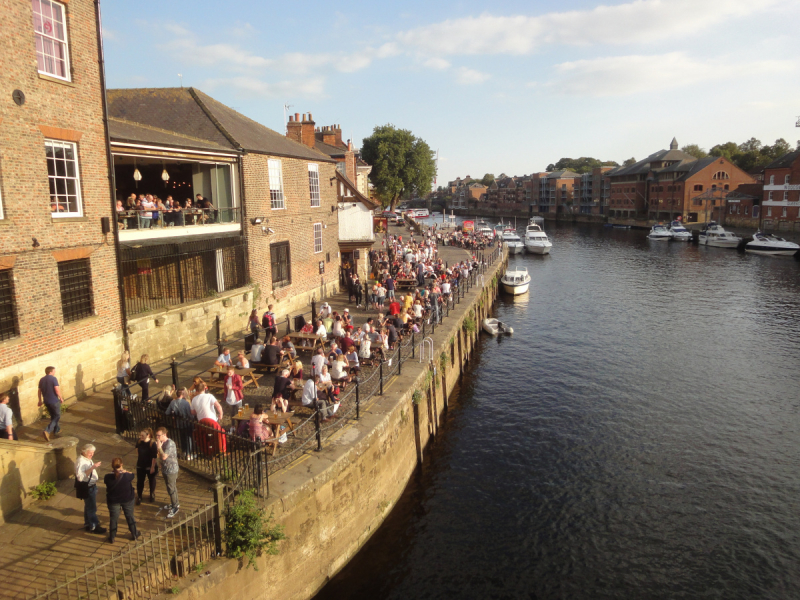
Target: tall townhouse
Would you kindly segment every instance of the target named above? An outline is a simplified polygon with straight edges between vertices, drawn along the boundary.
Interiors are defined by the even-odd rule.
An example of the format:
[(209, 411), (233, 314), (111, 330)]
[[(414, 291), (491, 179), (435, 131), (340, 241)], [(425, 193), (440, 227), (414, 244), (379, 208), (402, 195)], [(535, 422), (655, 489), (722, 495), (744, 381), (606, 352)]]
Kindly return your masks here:
[(761, 214), (762, 225), (765, 229), (790, 230), (796, 231), (800, 230), (800, 150), (795, 150), (770, 163), (764, 170), (764, 183)]
[(55, 366), (65, 399), (90, 393), (96, 385), (113, 378), (123, 345), (118, 273), (111, 225), (113, 216), (103, 99), (104, 86), (98, 12), (92, 0), (9, 0), (3, 4), (3, 23), (0, 36), (0, 233), (0, 391), (12, 391), (11, 407), (24, 424), (38, 417), (37, 383), (47, 366)]

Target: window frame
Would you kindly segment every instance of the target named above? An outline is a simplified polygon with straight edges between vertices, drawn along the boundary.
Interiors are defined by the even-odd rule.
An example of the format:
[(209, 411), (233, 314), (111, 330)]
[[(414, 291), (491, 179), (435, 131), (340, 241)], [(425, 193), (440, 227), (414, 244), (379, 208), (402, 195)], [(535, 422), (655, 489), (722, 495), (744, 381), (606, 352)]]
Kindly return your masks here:
[(322, 234), (323, 224), (320, 222), (313, 224), (313, 232), (314, 254), (323, 253), (323, 241)]
[[(53, 139), (45, 138), (45, 158), (48, 164), (48, 183), (50, 187), (49, 200), (52, 206), (52, 198), (55, 194), (57, 204), (61, 204), (58, 200), (59, 193), (53, 194), (52, 191), (54, 186), (58, 180), (70, 181), (71, 180), (75, 182), (75, 193), (76, 211), (50, 211), (53, 218), (83, 217), (83, 210), (81, 189), (79, 156), (77, 143)], [(58, 175), (55, 168), (55, 174), (50, 174), (50, 158), (47, 154), (48, 146), (52, 146), (54, 166), (56, 165), (55, 161), (56, 148), (61, 147), (63, 150), (72, 149), (74, 157), (74, 176), (63, 175)], [(69, 200), (66, 205), (69, 206)]]
[(315, 163), (308, 163), (309, 190), (310, 198), (310, 204), (312, 208), (321, 206), (321, 195), (319, 173), (319, 166)]
[[(64, 324), (74, 323), (94, 315), (94, 304), (92, 280), (91, 262), (89, 258), (76, 259), (58, 262), (58, 276), (62, 314)], [(75, 286), (74, 278), (85, 277), (86, 290), (65, 288), (65, 283), (70, 283)], [(76, 300), (74, 295), (82, 293), (88, 301), (88, 305), (84, 305), (78, 310), (74, 310), (70, 307), (78, 304), (80, 299)], [(78, 273), (76, 269), (71, 273), (62, 272), (69, 266), (78, 266), (79, 262), (85, 273)], [(69, 281), (68, 275), (72, 278), (73, 282)]]
[[(289, 241), (283, 241), (270, 244), (270, 264), (272, 288), (275, 289), (283, 288), (291, 285), (292, 280), (291, 265), (291, 250)], [(285, 278), (276, 280), (276, 255), (285, 249)]]
[[(271, 210), (282, 210), (286, 208), (282, 172), (282, 161), (278, 159), (268, 159), (268, 174)], [(277, 180), (277, 187), (274, 187), (275, 180)]]
[[(5, 341), (20, 336), (19, 325), (13, 275), (13, 269), (2, 269), (0, 272), (0, 341)], [(7, 291), (7, 298), (3, 298), (3, 293)], [(4, 321), (8, 322), (9, 328)]]
[[(42, 75), (69, 82), (72, 82), (71, 73), (71, 68), (69, 38), (67, 22), (67, 7), (65, 3), (54, 0), (31, 0), (31, 6), (32, 12), (34, 39), (36, 48), (37, 66), (37, 72)], [(44, 33), (45, 25), (41, 25), (43, 30), (41, 33), (36, 30), (36, 13), (34, 5), (39, 4), (40, 9), (38, 14), (41, 21), (44, 22), (45, 17), (41, 10), (42, 4), (47, 3), (51, 8), (51, 14), (50, 21), (55, 21), (52, 16), (52, 5), (56, 5), (60, 9), (62, 19), (59, 23), (63, 30), (63, 40), (60, 40), (53, 35)], [(64, 69), (65, 75), (61, 75), (55, 72), (50, 72), (39, 67), (39, 57), (42, 56), (42, 64), (46, 67), (46, 62), (44, 58), (44, 43), (42, 43), (42, 51), (40, 53), (38, 41), (41, 37), (42, 40), (49, 40), (53, 45), (60, 44), (63, 48), (63, 53)], [(51, 60), (55, 63), (55, 55), (51, 55)]]

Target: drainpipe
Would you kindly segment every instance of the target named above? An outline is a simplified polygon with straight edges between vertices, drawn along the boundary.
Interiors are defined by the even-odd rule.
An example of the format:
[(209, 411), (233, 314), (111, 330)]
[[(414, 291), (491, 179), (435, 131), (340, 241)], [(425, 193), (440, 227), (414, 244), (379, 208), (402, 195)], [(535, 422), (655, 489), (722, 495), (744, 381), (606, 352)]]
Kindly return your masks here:
[(114, 249), (117, 275), (124, 349), (130, 350), (127, 328), (127, 312), (125, 299), (120, 250), (118, 222), (116, 218), (116, 188), (109, 134), (104, 54), (102, 39), (102, 32), (100, 0), (94, 0), (96, 19), (99, 78), (101, 87), (102, 113), (108, 168), (111, 211), (112, 233), (114, 240)]
[(246, 151), (242, 148), (236, 149), (241, 153), (237, 162), (237, 167), (239, 183), (240, 207), (240, 225), (245, 244), (244, 245), (246, 277), (248, 281), (252, 281), (251, 276), (249, 258), (249, 241), (252, 234), (249, 229), (245, 235), (246, 227), (248, 222), (245, 210), (245, 192), (243, 166), (243, 157)]

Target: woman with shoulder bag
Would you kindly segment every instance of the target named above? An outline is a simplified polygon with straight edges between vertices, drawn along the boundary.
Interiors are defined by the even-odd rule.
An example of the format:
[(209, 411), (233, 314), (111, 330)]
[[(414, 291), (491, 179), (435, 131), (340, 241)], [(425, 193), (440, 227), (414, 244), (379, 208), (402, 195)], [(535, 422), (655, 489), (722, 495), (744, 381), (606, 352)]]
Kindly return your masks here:
[(149, 427), (140, 432), (140, 437), (136, 444), (136, 448), (138, 452), (138, 458), (136, 466), (137, 485), (136, 504), (141, 504), (142, 496), (146, 478), (149, 482), (149, 491), (150, 489), (149, 501), (154, 503), (155, 499), (156, 478), (158, 470), (157, 465), (157, 449), (152, 430)]
[(121, 458), (117, 457), (112, 460), (113, 473), (105, 474), (104, 481), (107, 488), (106, 496), (110, 517), (109, 533), (108, 542), (113, 544), (115, 540), (120, 512), (123, 512), (134, 541), (139, 537), (134, 516), (134, 504), (135, 498), (133, 484), (134, 475), (124, 469)]

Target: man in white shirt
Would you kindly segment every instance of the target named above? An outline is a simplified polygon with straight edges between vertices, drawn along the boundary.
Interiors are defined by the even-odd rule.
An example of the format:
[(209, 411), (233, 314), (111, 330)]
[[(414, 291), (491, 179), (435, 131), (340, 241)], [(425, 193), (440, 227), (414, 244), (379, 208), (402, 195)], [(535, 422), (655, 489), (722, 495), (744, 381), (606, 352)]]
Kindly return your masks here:
[(317, 398), (317, 390), (314, 377), (308, 379), (305, 383), (303, 387), (301, 402), (304, 406), (314, 406)]
[(230, 354), (230, 348), (224, 348), (222, 354), (221, 353), (215, 362), (216, 367), (222, 367), (226, 368), (232, 366), (232, 360)]
[(192, 409), (192, 413), (198, 421), (208, 418), (218, 422), (222, 419), (223, 413), (221, 406), (215, 397), (206, 390), (205, 392), (197, 395), (193, 398), (191, 403)]
[(319, 347), (316, 353), (311, 359), (312, 371), (313, 374), (317, 374), (321, 373), (322, 366), (327, 364), (327, 359), (324, 353), (323, 348)]
[(315, 332), (317, 335), (321, 336), (322, 341), (327, 339), (327, 331), (322, 321), (318, 319), (317, 324), (317, 328)]
[(256, 341), (251, 348), (251, 362), (260, 363), (263, 351), (265, 347), (264, 344), (259, 341)]

